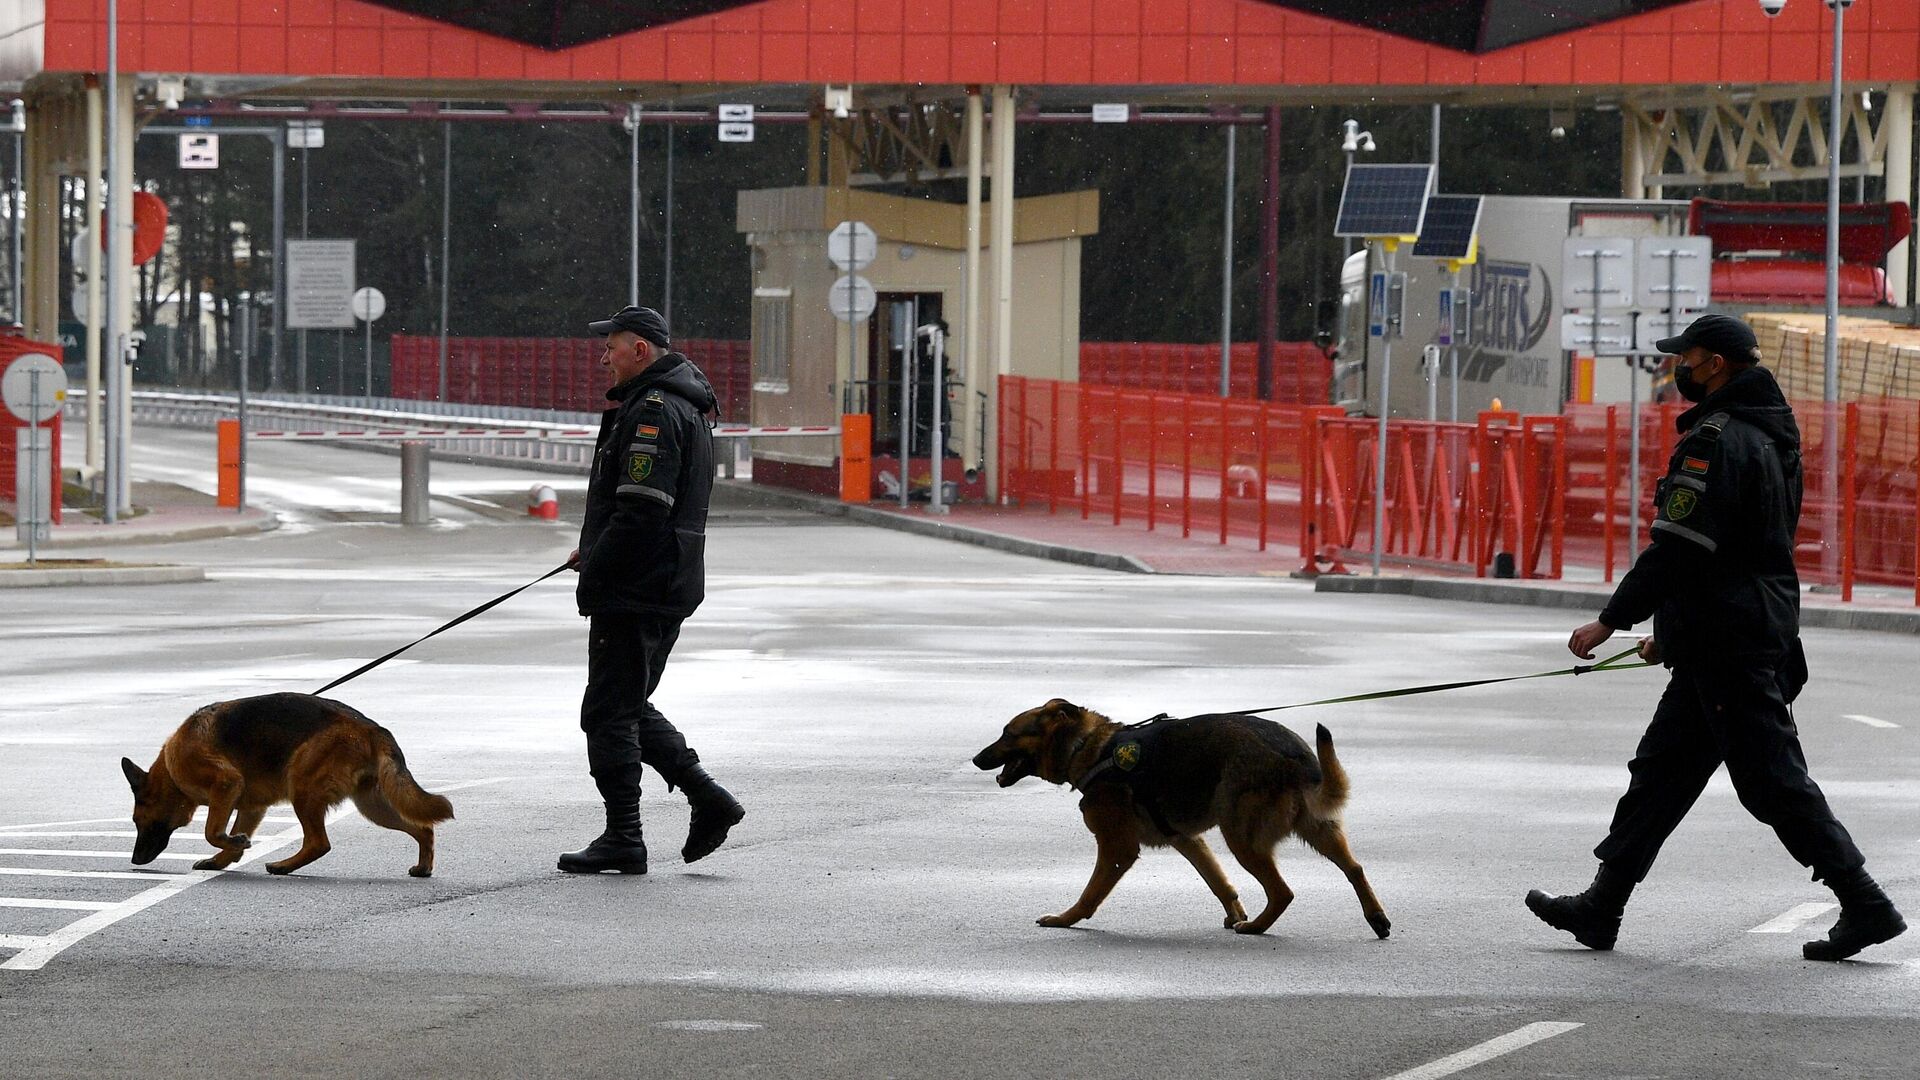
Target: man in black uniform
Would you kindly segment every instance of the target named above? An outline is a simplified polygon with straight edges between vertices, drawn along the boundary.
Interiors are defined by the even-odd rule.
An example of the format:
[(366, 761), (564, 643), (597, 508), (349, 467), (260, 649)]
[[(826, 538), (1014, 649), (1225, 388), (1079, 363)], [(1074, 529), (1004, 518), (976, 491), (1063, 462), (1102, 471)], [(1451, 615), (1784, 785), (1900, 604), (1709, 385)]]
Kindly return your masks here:
[(596, 445), (580, 542), (572, 562), (580, 576), (576, 591), (579, 612), (590, 619), (587, 685), (581, 709), (591, 773), (606, 805), (606, 830), (584, 849), (560, 855), (558, 869), (573, 873), (647, 872), (639, 805), (642, 763), (684, 792), (693, 809), (683, 859), (690, 864), (716, 850), (746, 811), (705, 770), (678, 730), (650, 702), (683, 622), (704, 598), (704, 535), (715, 466), (707, 414), (717, 402), (708, 380), (686, 356), (671, 350), (666, 321), (652, 309), (630, 306), (589, 328), (607, 340), (600, 362), (612, 381)]
[(1809, 960), (1837, 960), (1899, 935), (1906, 927), (1898, 911), (1865, 870), (1863, 857), (1809, 775), (1789, 706), (1808, 677), (1798, 635), (1799, 587), (1792, 551), (1803, 495), (1799, 435), (1791, 409), (1760, 360), (1753, 331), (1738, 318), (1710, 313), (1697, 319), (1680, 336), (1658, 341), (1660, 351), (1674, 355), (1674, 387), (1695, 406), (1679, 417), (1680, 442), (1656, 491), (1651, 540), (1596, 621), (1574, 630), (1568, 648), (1584, 660), (1615, 632), (1654, 617), (1654, 635), (1641, 643), (1641, 655), (1671, 668), (1671, 679), (1629, 766), (1632, 780), (1596, 853), (1601, 865), (1592, 886), (1580, 894), (1555, 897), (1534, 889), (1525, 902), (1538, 917), (1595, 950), (1612, 948), (1628, 896), (1723, 760), (1742, 803), (1753, 816), (1772, 827), (1790, 854), (1836, 893), (1842, 912), (1827, 939), (1805, 943), (1802, 954)]

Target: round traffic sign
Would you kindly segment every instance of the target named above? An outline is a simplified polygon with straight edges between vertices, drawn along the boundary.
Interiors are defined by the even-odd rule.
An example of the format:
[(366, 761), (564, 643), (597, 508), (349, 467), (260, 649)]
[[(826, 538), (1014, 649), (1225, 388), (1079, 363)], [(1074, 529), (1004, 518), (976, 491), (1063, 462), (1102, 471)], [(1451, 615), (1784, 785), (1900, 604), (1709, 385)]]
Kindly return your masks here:
[(873, 312), (877, 304), (877, 295), (871, 283), (865, 278), (856, 274), (840, 276), (830, 288), (829, 307), (834, 316), (843, 321), (859, 321), (867, 319)]
[(351, 312), (357, 320), (370, 323), (382, 317), (386, 309), (386, 303), (383, 293), (379, 290), (370, 286), (358, 289), (351, 298)]
[(830, 231), (828, 239), (828, 255), (833, 265), (843, 270), (857, 272), (872, 264), (877, 254), (877, 233), (863, 221), (842, 221)]
[(67, 379), (63, 368), (54, 358), (43, 353), (26, 353), (14, 359), (0, 377), (0, 397), (13, 415), (29, 425), (40, 425), (57, 414), (65, 398)]

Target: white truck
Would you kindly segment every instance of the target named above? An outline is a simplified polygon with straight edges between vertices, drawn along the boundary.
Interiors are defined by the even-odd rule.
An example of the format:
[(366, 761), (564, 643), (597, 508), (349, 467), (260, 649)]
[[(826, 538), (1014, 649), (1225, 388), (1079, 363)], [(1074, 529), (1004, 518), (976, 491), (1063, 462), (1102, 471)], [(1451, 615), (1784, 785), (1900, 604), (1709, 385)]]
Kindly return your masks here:
[[(1477, 259), (1451, 275), (1445, 263), (1412, 255), (1413, 244), (1403, 244), (1390, 256), (1376, 241), (1350, 255), (1342, 269), (1331, 399), (1352, 414), (1377, 415), (1389, 340), (1368, 333), (1380, 313), (1369, 285), (1371, 272), (1388, 269), (1406, 272), (1401, 333), (1390, 339), (1389, 409), (1391, 417), (1469, 421), (1498, 401), (1503, 408), (1527, 414), (1558, 414), (1568, 401), (1625, 402), (1630, 392), (1627, 361), (1609, 357), (1596, 361), (1562, 349), (1560, 322), (1568, 295), (1562, 280), (1563, 243), (1568, 236), (1680, 235), (1686, 233), (1689, 205), (1686, 201), (1487, 196), (1481, 212)], [(1454, 331), (1451, 346), (1443, 342), (1456, 320), (1439, 308), (1443, 289), (1456, 288), (1468, 289), (1464, 335)]]

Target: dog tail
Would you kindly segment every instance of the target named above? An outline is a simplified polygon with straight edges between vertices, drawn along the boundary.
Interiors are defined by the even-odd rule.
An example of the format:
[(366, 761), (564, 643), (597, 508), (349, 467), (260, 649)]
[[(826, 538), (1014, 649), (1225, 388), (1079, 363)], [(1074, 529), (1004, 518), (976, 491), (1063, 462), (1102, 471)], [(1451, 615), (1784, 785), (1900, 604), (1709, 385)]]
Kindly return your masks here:
[(1306, 797), (1309, 808), (1314, 815), (1322, 819), (1336, 817), (1347, 801), (1350, 789), (1349, 778), (1335, 753), (1332, 736), (1324, 725), (1317, 725), (1316, 738), (1316, 752), (1322, 776), (1319, 786), (1308, 790)]
[(381, 733), (386, 744), (380, 756), (377, 777), (377, 785), (382, 796), (401, 816), (418, 825), (429, 825), (452, 819), (455, 815), (451, 802), (443, 796), (426, 792), (412, 776), (397, 742), (383, 729)]

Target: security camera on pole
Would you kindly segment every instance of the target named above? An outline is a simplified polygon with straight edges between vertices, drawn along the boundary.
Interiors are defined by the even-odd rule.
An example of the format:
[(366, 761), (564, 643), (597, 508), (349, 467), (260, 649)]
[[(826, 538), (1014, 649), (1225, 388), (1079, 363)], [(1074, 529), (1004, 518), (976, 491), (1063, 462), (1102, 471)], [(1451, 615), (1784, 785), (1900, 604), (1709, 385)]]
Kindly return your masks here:
[(384, 315), (386, 304), (383, 293), (377, 289), (369, 286), (360, 288), (352, 296), (352, 310), (355, 317), (365, 324), (365, 379), (364, 390), (367, 403), (371, 407), (373, 396), (373, 367), (371, 334), (373, 322)]

